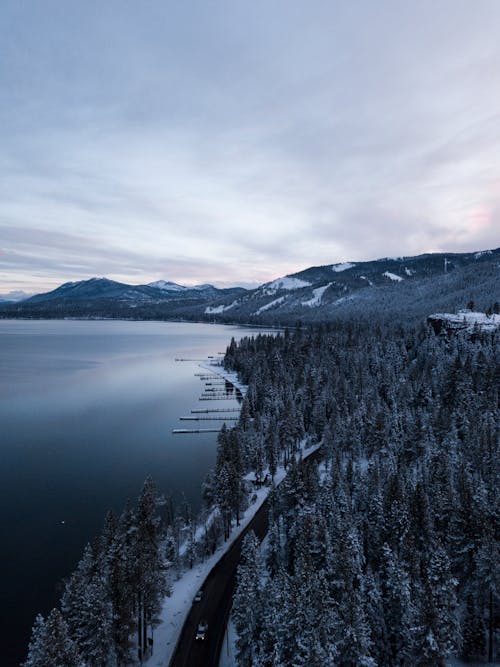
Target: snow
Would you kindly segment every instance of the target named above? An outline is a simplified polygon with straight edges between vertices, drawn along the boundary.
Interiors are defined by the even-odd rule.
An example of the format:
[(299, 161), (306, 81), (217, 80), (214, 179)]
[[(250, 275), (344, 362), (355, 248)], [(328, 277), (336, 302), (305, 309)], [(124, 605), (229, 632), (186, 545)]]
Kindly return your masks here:
[(342, 272), (349, 269), (354, 268), (356, 265), (352, 263), (348, 262), (343, 263), (335, 264), (331, 267), (334, 272)]
[(332, 305), (340, 305), (343, 303), (353, 300), (355, 297), (355, 295), (349, 295), (347, 296), (341, 297), (335, 300)]
[(247, 385), (241, 383), (236, 372), (234, 371), (225, 370), (219, 363), (212, 363), (208, 362), (204, 364), (200, 364), (200, 368), (208, 370), (212, 373), (219, 375), (221, 378), (226, 380), (239, 390), (243, 397), (246, 395), (247, 389)]
[(417, 272), (413, 271), (415, 270), (409, 269), (405, 267), (405, 272), (407, 276), (411, 276), (415, 274)]
[(177, 292), (186, 290), (187, 288), (181, 285), (168, 281), (163, 280), (159, 280), (148, 284), (148, 286), (154, 287), (166, 291)]
[[(254, 501), (245, 512), (238, 527), (234, 526), (228, 540), (219, 546), (215, 553), (205, 561), (184, 572), (180, 578), (171, 585), (171, 596), (165, 598), (162, 610), (159, 616), (160, 624), (156, 630), (154, 638), (155, 652), (144, 664), (150, 667), (167, 667), (170, 661), (187, 615), (193, 603), (194, 596), (200, 588), (211, 570), (227, 551), (250, 522), (269, 494), (272, 487), (262, 487), (254, 491)], [(305, 447), (306, 441), (302, 441), (300, 450), (297, 454), (297, 460), (301, 453), (304, 458), (319, 448), (319, 443), (310, 447)], [(279, 484), (286, 476), (286, 470), (280, 465), (275, 476), (275, 484)], [(233, 373), (225, 371), (220, 375), (233, 377)], [(207, 368), (213, 369), (211, 365), (201, 366)]]
[(373, 282), (365, 276), (363, 275), (361, 275), (360, 278), (366, 280), (370, 286), (373, 286)]
[(476, 260), (483, 256), (492, 254), (492, 251), (490, 250), (486, 250), (484, 251), (480, 251), (475, 253), (474, 256)]
[(235, 667), (236, 663), (236, 652), (237, 654), (236, 646), (237, 634), (233, 622), (229, 620), (223, 642), (219, 663), (219, 667)]
[(393, 281), (401, 282), (403, 279), (402, 277), (388, 271), (386, 271), (382, 274), (386, 277), (392, 280)]
[(481, 312), (475, 312), (467, 310), (462, 310), (455, 314), (445, 313), (437, 313), (430, 316), (431, 319), (441, 320), (445, 320), (457, 328), (464, 326), (469, 329), (473, 329), (474, 325), (478, 325), (481, 329), (491, 331), (499, 327), (500, 327), (500, 315), (496, 314), (488, 315)]
[(236, 300), (231, 303), (232, 304), (227, 305), (211, 306), (206, 307), (204, 313), (207, 314), (220, 314), (238, 305), (240, 301)]
[(276, 291), (278, 289), (293, 290), (311, 286), (311, 283), (298, 278), (290, 277), (284, 277), (275, 280), (267, 284), (266, 287)]
[(324, 292), (330, 287), (332, 283), (328, 283), (328, 284), (318, 288), (313, 289), (313, 297), (307, 301), (302, 302), (302, 305), (311, 307), (320, 306)]
[(278, 305), (282, 303), (286, 300), (286, 296), (282, 296), (266, 304), (258, 309), (254, 314), (254, 315), (258, 315), (274, 306)]

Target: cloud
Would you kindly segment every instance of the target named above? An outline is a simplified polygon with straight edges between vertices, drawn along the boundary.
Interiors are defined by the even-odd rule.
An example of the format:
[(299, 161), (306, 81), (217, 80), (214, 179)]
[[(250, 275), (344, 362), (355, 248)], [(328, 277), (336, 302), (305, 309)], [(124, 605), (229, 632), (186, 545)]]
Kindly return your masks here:
[(103, 4), (90, 0), (69, 10), (62, 4), (5, 1), (0, 10), (0, 248), (1, 291), (22, 286), (34, 289), (96, 274), (134, 282), (163, 278), (183, 282), (261, 282), (311, 265), (445, 249), (471, 250), (498, 245), (498, 176), (500, 169), (500, 93), (496, 84), (500, 71), (500, 51), (497, 32), (500, 4), (484, 0), (480, 12), (462, 0), (424, 1), (405, 6), (391, 3), (301, 3), (188, 5), (152, 1), (144, 7), (112, 0)]

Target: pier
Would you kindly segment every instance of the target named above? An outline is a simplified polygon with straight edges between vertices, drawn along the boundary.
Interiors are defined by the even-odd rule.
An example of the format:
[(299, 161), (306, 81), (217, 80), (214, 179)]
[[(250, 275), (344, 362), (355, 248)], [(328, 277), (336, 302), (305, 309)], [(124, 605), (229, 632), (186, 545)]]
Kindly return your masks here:
[(172, 433), (175, 434), (185, 434), (206, 433), (216, 433), (220, 432), (221, 429), (217, 428), (209, 429), (211, 428), (201, 428), (197, 429), (172, 429)]
[(226, 413), (227, 412), (240, 412), (240, 408), (236, 408), (224, 408), (202, 409), (192, 409), (191, 412), (192, 414), (201, 413), (222, 412)]
[[(237, 386), (223, 375), (207, 370), (193, 374), (204, 382), (203, 391), (198, 401), (232, 401), (234, 406), (235, 399), (241, 402), (243, 395)], [(229, 422), (238, 422), (241, 408), (239, 407), (196, 409), (190, 410), (192, 416), (182, 416), (178, 419), (183, 422), (189, 421), (198, 422), (202, 421)], [(172, 428), (172, 434), (218, 433), (221, 429), (220, 424), (214, 424), (212, 428)], [(213, 360), (218, 358), (209, 355), (206, 359), (201, 359), (178, 357), (174, 361), (203, 362), (207, 365), (221, 365)], [(238, 413), (230, 416), (225, 413)], [(224, 355), (220, 352), (216, 355)]]
[(232, 416), (182, 416), (178, 418), (182, 421), (236, 421), (240, 418)]
[(230, 400), (234, 400), (234, 396), (232, 395), (226, 395), (228, 396), (223, 395), (221, 396), (215, 395), (211, 396), (203, 396), (198, 399), (199, 401), (203, 401)]

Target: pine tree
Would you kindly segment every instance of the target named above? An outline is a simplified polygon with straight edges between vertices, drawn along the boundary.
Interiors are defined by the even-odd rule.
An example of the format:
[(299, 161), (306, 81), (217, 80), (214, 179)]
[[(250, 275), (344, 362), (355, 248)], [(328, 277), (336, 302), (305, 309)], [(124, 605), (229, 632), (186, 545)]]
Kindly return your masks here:
[(161, 606), (162, 600), (167, 591), (164, 564), (161, 552), (161, 539), (160, 520), (158, 514), (158, 507), (162, 500), (158, 495), (153, 480), (149, 477), (145, 482), (139, 498), (137, 512), (135, 542), (135, 559), (136, 567), (135, 590), (137, 607), (138, 627), (138, 649), (140, 659), (144, 657), (149, 644), (152, 644), (152, 636), (148, 639), (148, 629), (151, 635)]
[(411, 659), (413, 644), (412, 629), (412, 618), (413, 614), (408, 577), (403, 567), (389, 546), (386, 543), (383, 547), (383, 557), (381, 581), (382, 587), (382, 603), (384, 611), (384, 622), (387, 634), (385, 644), (385, 663), (392, 665), (400, 665), (407, 664)]
[(38, 615), (32, 630), (32, 635), (28, 650), (28, 658), (24, 663), (24, 667), (83, 667), (83, 661), (74, 642), (70, 639), (68, 628), (61, 614), (57, 609), (53, 609), (45, 621), (42, 615)]
[(254, 658), (257, 653), (257, 643), (261, 621), (261, 602), (260, 579), (261, 575), (259, 542), (252, 530), (245, 537), (242, 544), (242, 554), (241, 563), (238, 567), (237, 581), (238, 581), (233, 601), (233, 619), (238, 637), (236, 644), (237, 648), (237, 658), (239, 667), (252, 667)]

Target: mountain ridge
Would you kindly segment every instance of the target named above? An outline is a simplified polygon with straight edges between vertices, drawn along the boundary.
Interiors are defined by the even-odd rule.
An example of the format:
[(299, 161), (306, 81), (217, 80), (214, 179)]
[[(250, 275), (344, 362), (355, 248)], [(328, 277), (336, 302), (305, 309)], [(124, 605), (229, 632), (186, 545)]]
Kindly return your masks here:
[[(365, 312), (381, 307), (389, 311), (394, 309), (403, 295), (407, 302), (406, 307), (410, 312), (423, 299), (429, 300), (429, 309), (434, 310), (456, 302), (459, 308), (466, 305), (459, 300), (468, 296), (472, 299), (490, 291), (493, 301), (500, 300), (498, 281), (500, 274), (500, 248), (466, 253), (426, 253), (415, 256), (387, 257), (361, 262), (345, 262), (309, 267), (265, 283), (254, 289), (247, 290), (241, 287), (217, 288), (212, 285), (185, 286), (163, 280), (143, 285), (131, 285), (103, 278), (64, 283), (50, 292), (35, 295), (15, 304), (0, 304), (0, 317), (130, 317), (136, 319), (194, 319), (224, 322), (245, 322), (256, 324), (279, 322), (331, 320), (338, 316), (351, 314), (360, 309)], [(450, 298), (446, 301), (447, 286)]]

